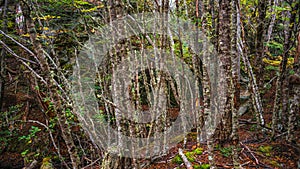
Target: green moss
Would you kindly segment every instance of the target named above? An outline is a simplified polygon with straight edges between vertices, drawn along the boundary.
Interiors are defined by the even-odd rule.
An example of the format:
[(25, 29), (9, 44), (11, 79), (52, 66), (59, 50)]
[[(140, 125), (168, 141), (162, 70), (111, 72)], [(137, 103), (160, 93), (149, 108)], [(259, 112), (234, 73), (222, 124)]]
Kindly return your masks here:
[(270, 164), (274, 166), (275, 167), (280, 167), (279, 163), (276, 161), (270, 161)]
[(203, 164), (199, 165), (194, 165), (193, 168), (196, 169), (209, 169), (210, 167), (210, 165), (208, 164)]
[(194, 155), (196, 154), (193, 152), (186, 152), (185, 154), (187, 158), (190, 162), (194, 162), (195, 160)]
[(180, 164), (184, 162), (183, 161), (179, 155), (177, 155), (172, 159), (172, 163)]
[(192, 151), (197, 155), (201, 155), (203, 152), (203, 148), (197, 148), (194, 150)]
[(263, 153), (267, 156), (271, 156), (271, 154), (270, 154), (272, 150), (272, 146), (260, 146), (258, 149), (259, 151)]

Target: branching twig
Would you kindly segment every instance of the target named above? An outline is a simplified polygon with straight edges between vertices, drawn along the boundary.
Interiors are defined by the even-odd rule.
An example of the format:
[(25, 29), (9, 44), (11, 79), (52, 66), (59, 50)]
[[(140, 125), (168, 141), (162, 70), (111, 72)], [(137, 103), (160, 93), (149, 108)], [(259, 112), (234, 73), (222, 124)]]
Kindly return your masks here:
[(25, 61), (31, 62), (33, 62), (29, 60), (21, 57), (19, 56), (10, 48), (2, 41), (0, 39), (0, 44), (2, 44), (2, 45), (6, 50), (7, 51), (21, 61), (22, 64), (26, 67), (34, 74), (35, 74), (35, 76), (39, 78), (43, 83), (47, 85), (47, 83), (44, 79), (43, 77), (42, 77), (31, 68)]
[(60, 153), (60, 151), (54, 140), (53, 134), (52, 133), (49, 127), (45, 124), (41, 122), (34, 120), (29, 120), (26, 122), (35, 123), (36, 123), (44, 127), (49, 133), (49, 135), (51, 139), (53, 145), (55, 149), (58, 154), (59, 157), (62, 161), (64, 165), (68, 168), (69, 168), (67, 164), (64, 160), (64, 159)]
[[(34, 56), (35, 59), (39, 62), (38, 58), (36, 56), (33, 52), (23, 45), (8, 35), (1, 30), (0, 29), (0, 33), (8, 38), (14, 42), (26, 51), (31, 55)], [(29, 62), (36, 64), (36, 63), (30, 60)]]
[(90, 167), (95, 164), (95, 163), (101, 159), (102, 158), (99, 158), (95, 160), (95, 161), (88, 165), (82, 168), (83, 169), (89, 168)]
[(39, 162), (35, 160), (34, 159), (28, 167), (24, 167), (23, 169), (31, 169), (36, 168), (36, 167), (38, 163)]

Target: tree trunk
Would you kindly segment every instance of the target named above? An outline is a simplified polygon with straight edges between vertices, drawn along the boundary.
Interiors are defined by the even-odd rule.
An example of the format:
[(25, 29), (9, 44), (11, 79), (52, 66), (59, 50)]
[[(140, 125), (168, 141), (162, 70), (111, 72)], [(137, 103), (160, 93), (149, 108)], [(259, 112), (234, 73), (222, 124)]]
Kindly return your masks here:
[(230, 135), (232, 131), (232, 114), (231, 103), (233, 86), (232, 85), (232, 74), (231, 69), (232, 71), (231, 52), (231, 27), (230, 29), (231, 22), (231, 18), (230, 20), (232, 9), (231, 11), (230, 1), (220, 0), (219, 21), (219, 47), (218, 51), (220, 60), (219, 66), (222, 72), (220, 74), (220, 82), (218, 88), (219, 93), (224, 93), (218, 97), (221, 97), (220, 102), (219, 113), (223, 115), (219, 126), (215, 136), (217, 140), (221, 143), (229, 140)]
[(238, 55), (237, 48), (237, 29), (238, 25), (237, 18), (238, 20), (237, 9), (237, 5), (236, 0), (231, 1), (231, 7), (232, 11), (231, 16), (231, 48), (232, 76), (231, 84), (232, 86), (232, 91), (230, 92), (232, 95), (231, 100), (232, 122), (232, 135), (231, 135), (233, 146), (234, 146), (233, 151), (233, 157), (234, 168), (240, 168), (238, 152), (239, 140), (238, 130), (239, 128), (238, 116), (238, 112), (240, 104), (239, 100), (240, 98), (240, 85), (239, 81), (240, 69), (240, 55)]
[(288, 133), (287, 138), (288, 142), (292, 142), (294, 143), (298, 140), (299, 140), (298, 136), (295, 134), (295, 130), (297, 126), (297, 115), (299, 119), (300, 105), (300, 100), (299, 96), (300, 90), (300, 62), (298, 58), (299, 58), (300, 54), (300, 33), (299, 31), (297, 39), (298, 43), (297, 48), (294, 65), (294, 68), (295, 74), (290, 76), (288, 80), (289, 82), (289, 90), (290, 102), (288, 118)]
[[(4, 49), (3, 47), (0, 51), (0, 112), (2, 112), (3, 99), (5, 86), (5, 75), (6, 77), (5, 69), (6, 65), (5, 62), (5, 58), (6, 54)], [(8, 7), (8, 0), (4, 0), (3, 13), (3, 18), (6, 18), (6, 19), (3, 19), (3, 24), (2, 22), (1, 28), (5, 33), (7, 29), (7, 27), (7, 15), (6, 11)], [(5, 38), (3, 38), (4, 44), (5, 42)]]

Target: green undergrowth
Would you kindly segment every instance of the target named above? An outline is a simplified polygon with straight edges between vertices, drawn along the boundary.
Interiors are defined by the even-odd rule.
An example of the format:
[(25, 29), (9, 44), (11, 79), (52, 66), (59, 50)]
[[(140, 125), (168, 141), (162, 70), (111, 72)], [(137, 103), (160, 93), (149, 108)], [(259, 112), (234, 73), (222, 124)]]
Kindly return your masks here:
[(209, 169), (210, 167), (210, 165), (208, 164), (203, 164), (199, 165), (194, 165), (193, 168), (196, 169)]
[[(184, 153), (188, 160), (188, 161), (192, 162), (196, 161), (195, 160), (196, 155), (201, 155), (203, 152), (203, 148), (197, 148), (192, 151), (189, 151)], [(181, 155), (176, 155), (172, 160), (173, 163), (179, 164), (183, 163), (183, 161), (181, 157), (179, 156)]]

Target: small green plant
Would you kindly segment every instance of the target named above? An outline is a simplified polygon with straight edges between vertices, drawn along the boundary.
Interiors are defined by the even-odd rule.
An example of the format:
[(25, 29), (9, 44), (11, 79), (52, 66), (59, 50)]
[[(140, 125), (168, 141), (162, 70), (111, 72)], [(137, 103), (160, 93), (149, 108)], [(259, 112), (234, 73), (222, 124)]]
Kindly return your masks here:
[(265, 67), (266, 70), (271, 71), (279, 71), (279, 68), (275, 66), (269, 65)]
[(250, 131), (256, 131), (257, 127), (257, 125), (255, 124), (251, 126)]
[(21, 151), (21, 156), (24, 157), (26, 157), (27, 153), (28, 155), (29, 149), (27, 149), (25, 150), (22, 152)]
[(19, 140), (24, 140), (28, 143), (31, 143), (32, 139), (32, 138), (36, 137), (36, 133), (40, 131), (41, 131), (41, 129), (35, 126), (31, 126), (31, 130), (30, 128), (29, 133), (28, 135), (24, 135), (19, 137)]
[(203, 152), (203, 148), (197, 148), (194, 150), (192, 151), (197, 155), (201, 155)]
[(199, 165), (194, 165), (193, 168), (196, 169), (209, 169), (210, 167), (210, 165), (208, 164), (203, 164)]
[(172, 160), (173, 163), (179, 164), (183, 163), (183, 161), (179, 155), (176, 155)]
[(269, 83), (265, 85), (265, 88), (268, 90), (270, 90), (272, 87), (273, 86)]
[(289, 75), (294, 75), (295, 73), (295, 71), (293, 70), (289, 70)]
[(271, 154), (270, 154), (272, 150), (272, 146), (260, 146), (258, 149), (259, 151), (263, 153), (267, 156), (271, 156)]
[(280, 167), (280, 164), (276, 161), (272, 160), (271, 162), (270, 160), (270, 164), (276, 167)]
[(195, 153), (193, 152), (186, 152), (185, 154), (188, 160), (188, 161), (193, 162), (195, 161), (195, 156), (194, 158)]
[(230, 146), (231, 147), (227, 147), (219, 148), (219, 149), (221, 152), (223, 156), (228, 157), (232, 154), (232, 147)]
[(16, 125), (15, 121), (19, 120), (21, 119), (21, 115), (20, 111), (23, 105), (24, 104), (15, 104), (17, 105), (10, 106), (8, 110), (4, 112), (0, 112), (0, 154), (5, 148), (5, 147), (9, 145), (13, 141), (15, 137), (18, 137), (18, 127), (16, 127)]

